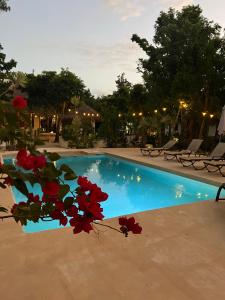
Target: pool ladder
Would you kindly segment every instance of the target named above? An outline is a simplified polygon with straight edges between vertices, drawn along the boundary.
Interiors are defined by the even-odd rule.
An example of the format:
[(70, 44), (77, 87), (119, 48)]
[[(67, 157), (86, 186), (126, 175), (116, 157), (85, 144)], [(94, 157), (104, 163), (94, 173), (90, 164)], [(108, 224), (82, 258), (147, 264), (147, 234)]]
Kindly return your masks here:
[(223, 183), (219, 188), (217, 193), (215, 201), (218, 202), (220, 200), (225, 200), (225, 198), (220, 198), (220, 194), (223, 189), (225, 190), (225, 183)]

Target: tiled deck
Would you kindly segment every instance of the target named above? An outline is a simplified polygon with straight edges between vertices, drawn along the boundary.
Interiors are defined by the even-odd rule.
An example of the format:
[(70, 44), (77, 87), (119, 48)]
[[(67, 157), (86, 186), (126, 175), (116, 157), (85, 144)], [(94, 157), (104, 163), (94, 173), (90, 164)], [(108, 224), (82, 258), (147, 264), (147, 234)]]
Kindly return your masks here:
[[(23, 233), (20, 227), (10, 220), (6, 220), (0, 224), (1, 245), (0, 250), (0, 276), (1, 298), (5, 300), (21, 299), (26, 300), (40, 300), (44, 299), (63, 300), (71, 299), (82, 300), (99, 300), (103, 299), (116, 300), (124, 299), (135, 300), (143, 299), (166, 300), (200, 300), (225, 299), (225, 291), (224, 287), (225, 273), (225, 202), (216, 203), (208, 201), (194, 204), (151, 211), (136, 214), (136, 218), (143, 227), (143, 234), (139, 236), (132, 236), (125, 238), (118, 233), (100, 228), (100, 234), (81, 234), (75, 237), (69, 228), (30, 234)], [(225, 181), (221, 176), (201, 171), (192, 171), (187, 168), (178, 167), (175, 162), (165, 162), (160, 158), (151, 159), (140, 156), (138, 149), (101, 149), (115, 155), (119, 155), (164, 168), (168, 168), (174, 172), (185, 172), (189, 176), (196, 174), (205, 180), (219, 184)], [(1, 190), (1, 201), (10, 206), (12, 202), (10, 190)], [(106, 222), (110, 224), (116, 224), (116, 218)]]

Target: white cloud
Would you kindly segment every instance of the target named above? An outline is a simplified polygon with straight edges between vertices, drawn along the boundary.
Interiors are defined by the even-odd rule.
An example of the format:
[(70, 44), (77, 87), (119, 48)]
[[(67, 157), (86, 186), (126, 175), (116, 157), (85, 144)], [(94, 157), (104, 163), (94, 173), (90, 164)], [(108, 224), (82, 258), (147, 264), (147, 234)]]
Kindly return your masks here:
[[(67, 48), (67, 53), (68, 51), (79, 57), (83, 62), (85, 61), (89, 63), (93, 66), (104, 66), (108, 64), (126, 65), (130, 68), (129, 66), (135, 64), (139, 57), (143, 56), (143, 52), (138, 45), (131, 42), (120, 42), (113, 44), (104, 45), (98, 44), (91, 44), (87, 42), (80, 42)], [(63, 49), (64, 52), (66, 49)]]
[(179, 10), (184, 6), (194, 4), (194, 0), (140, 0), (103, 0), (107, 5), (113, 9), (113, 11), (119, 15), (122, 21), (125, 21), (130, 18), (135, 17), (139, 17), (143, 15), (146, 10), (149, 10), (156, 5), (158, 5), (162, 7), (162, 9), (167, 9), (170, 7)]
[(112, 8), (116, 13), (120, 15), (122, 21), (126, 21), (128, 19), (132, 17), (139, 17), (143, 14), (144, 10), (144, 2), (147, 2), (144, 0), (104, 0), (104, 2)]
[(194, 1), (192, 0), (159, 0), (160, 4), (164, 7), (166, 8), (171, 7), (178, 10), (182, 8), (184, 6), (190, 5), (194, 4)]

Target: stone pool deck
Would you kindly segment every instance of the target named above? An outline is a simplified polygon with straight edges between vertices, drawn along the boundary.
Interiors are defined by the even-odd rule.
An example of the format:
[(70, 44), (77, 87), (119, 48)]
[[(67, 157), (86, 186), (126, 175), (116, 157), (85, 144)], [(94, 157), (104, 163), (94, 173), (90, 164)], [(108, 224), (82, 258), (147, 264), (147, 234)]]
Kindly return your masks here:
[[(143, 225), (143, 234), (125, 238), (118, 233), (99, 227), (99, 234), (93, 232), (89, 235), (83, 233), (74, 237), (70, 228), (60, 229), (30, 234), (23, 233), (20, 226), (9, 220), (4, 220), (0, 225), (1, 244), (0, 249), (0, 294), (2, 299), (7, 300), (40, 300), (44, 299), (61, 300), (112, 300), (128, 299), (133, 300), (145, 299), (162, 300), (200, 300), (225, 299), (225, 290), (224, 286), (225, 274), (225, 202), (216, 203), (211, 201), (139, 213), (134, 216)], [(209, 174), (204, 171), (194, 171), (188, 168), (183, 168), (174, 162), (166, 162), (161, 158), (154, 158), (142, 157), (137, 149), (94, 149), (94, 152), (105, 152), (155, 166), (188, 176), (199, 176), (203, 181), (212, 182), (218, 185), (225, 180), (219, 174)], [(0, 191), (1, 202), (11, 207), (12, 201), (11, 193), (8, 189)], [(117, 219), (106, 220), (106, 224), (117, 225)], [(67, 153), (76, 153), (70, 150), (62, 150)], [(86, 149), (84, 153), (93, 152)]]

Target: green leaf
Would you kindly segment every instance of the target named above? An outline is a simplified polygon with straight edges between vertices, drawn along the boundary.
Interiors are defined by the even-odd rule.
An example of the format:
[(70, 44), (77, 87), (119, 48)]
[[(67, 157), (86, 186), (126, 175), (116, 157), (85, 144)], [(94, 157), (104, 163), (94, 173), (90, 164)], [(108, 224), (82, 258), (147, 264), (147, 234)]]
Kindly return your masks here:
[(0, 212), (4, 212), (5, 213), (9, 211), (4, 207), (0, 206)]
[(35, 175), (31, 173), (27, 173), (29, 174), (26, 174), (26, 181), (30, 181), (29, 182), (32, 186), (36, 183), (38, 183), (38, 181)]
[(54, 179), (58, 177), (63, 173), (55, 167), (53, 163), (47, 163), (45, 169), (44, 167), (43, 172), (44, 178), (45, 176), (48, 180), (50, 179)]
[(47, 158), (48, 156), (49, 160), (54, 161), (56, 161), (60, 159), (62, 157), (57, 153), (47, 153)]
[(73, 173), (68, 173), (64, 174), (64, 179), (67, 180), (73, 180), (77, 178), (77, 176)]
[(13, 184), (20, 192), (26, 196), (27, 196), (29, 192), (28, 191), (27, 187), (24, 181), (20, 179), (16, 178), (18, 179), (14, 179)]
[(44, 215), (47, 215), (55, 210), (54, 205), (52, 202), (47, 202), (44, 206), (43, 204), (42, 211)]
[(73, 204), (74, 202), (74, 198), (72, 197), (66, 197), (64, 201), (64, 205), (66, 209), (70, 208)]
[(60, 199), (63, 199), (65, 195), (69, 192), (70, 188), (69, 185), (60, 185), (60, 189), (59, 196)]
[(63, 163), (60, 167), (60, 170), (66, 173), (74, 173), (74, 172), (68, 165), (64, 164)]

